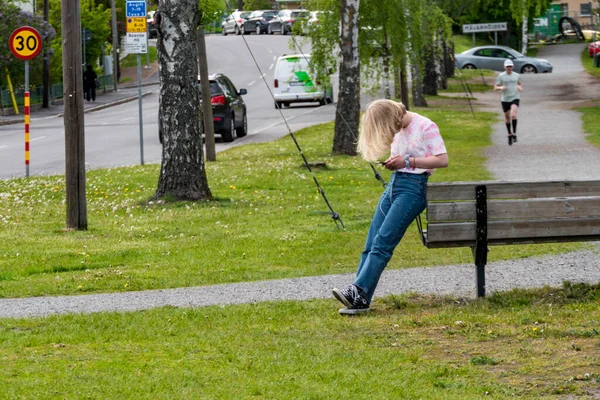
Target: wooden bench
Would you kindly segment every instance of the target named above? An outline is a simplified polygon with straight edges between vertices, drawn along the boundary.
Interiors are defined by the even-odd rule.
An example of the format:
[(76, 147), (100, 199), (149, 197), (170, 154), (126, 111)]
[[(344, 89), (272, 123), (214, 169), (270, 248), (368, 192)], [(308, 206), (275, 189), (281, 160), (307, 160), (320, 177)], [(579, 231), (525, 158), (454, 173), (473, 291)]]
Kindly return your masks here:
[(554, 181), (520, 182), (489, 181), (485, 182), (462, 182), (432, 183), (428, 184), (427, 202), (427, 227), (422, 232), (423, 243), (429, 248), (472, 247), (476, 268), (477, 296), (485, 296), (485, 268), (489, 245), (531, 244), (538, 243), (600, 241), (600, 181)]

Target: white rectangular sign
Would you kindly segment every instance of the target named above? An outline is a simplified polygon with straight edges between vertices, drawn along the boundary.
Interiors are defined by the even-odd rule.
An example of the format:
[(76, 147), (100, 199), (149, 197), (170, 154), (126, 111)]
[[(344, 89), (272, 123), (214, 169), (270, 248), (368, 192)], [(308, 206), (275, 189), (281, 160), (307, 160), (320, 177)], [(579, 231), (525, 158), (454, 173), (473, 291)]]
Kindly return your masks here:
[(497, 23), (493, 23), (471, 24), (467, 24), (463, 25), (463, 33), (491, 32), (492, 31), (507, 31), (507, 22), (499, 22)]
[(139, 32), (126, 32), (126, 51), (129, 53), (139, 53), (143, 54), (147, 53), (147, 41), (146, 37), (147, 33), (145, 32), (137, 33)]

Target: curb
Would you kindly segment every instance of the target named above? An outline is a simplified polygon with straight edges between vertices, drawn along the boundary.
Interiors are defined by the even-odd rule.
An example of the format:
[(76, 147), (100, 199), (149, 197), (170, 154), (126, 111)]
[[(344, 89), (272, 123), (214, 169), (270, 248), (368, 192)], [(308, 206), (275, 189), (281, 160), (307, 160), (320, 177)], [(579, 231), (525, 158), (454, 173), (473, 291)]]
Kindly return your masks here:
[[(90, 108), (84, 110), (84, 114), (86, 113), (93, 112), (108, 108), (114, 106), (130, 102), (135, 100), (139, 97), (136, 95), (109, 103), (104, 104), (96, 107)], [(149, 91), (149, 92), (142, 93), (142, 98), (153, 93), (153, 91)], [(60, 113), (55, 116), (57, 117), (61, 117), (65, 114), (64, 113)]]
[[(86, 113), (98, 111), (103, 109), (122, 104), (137, 100), (138, 99), (138, 95), (118, 100), (91, 108), (84, 109), (84, 114)], [(19, 119), (9, 119), (11, 120), (0, 121), (0, 126), (19, 124), (23, 123), (23, 120)], [(149, 91), (141, 94), (143, 98), (154, 93), (154, 91)], [(64, 116), (64, 112), (62, 112), (50, 117), (60, 117)], [(149, 86), (153, 84), (149, 84), (145, 86)]]

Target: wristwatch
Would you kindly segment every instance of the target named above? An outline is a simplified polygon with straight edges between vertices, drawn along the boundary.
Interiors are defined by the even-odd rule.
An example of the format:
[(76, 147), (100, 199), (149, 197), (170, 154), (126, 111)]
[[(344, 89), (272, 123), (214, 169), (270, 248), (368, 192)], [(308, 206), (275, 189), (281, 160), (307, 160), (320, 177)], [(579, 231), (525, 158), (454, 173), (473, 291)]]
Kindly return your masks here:
[(409, 161), (410, 155), (406, 154), (404, 157), (405, 167), (406, 169), (410, 169), (410, 163)]

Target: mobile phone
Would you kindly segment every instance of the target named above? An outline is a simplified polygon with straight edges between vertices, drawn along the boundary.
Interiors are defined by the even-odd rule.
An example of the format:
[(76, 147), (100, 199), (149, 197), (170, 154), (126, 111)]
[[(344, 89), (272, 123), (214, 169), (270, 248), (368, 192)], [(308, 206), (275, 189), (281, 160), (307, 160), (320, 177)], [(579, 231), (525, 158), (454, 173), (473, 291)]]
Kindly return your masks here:
[(380, 165), (385, 166), (386, 164), (386, 162), (380, 162), (382, 161), (378, 162)]

